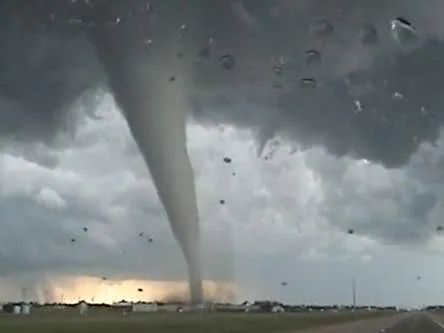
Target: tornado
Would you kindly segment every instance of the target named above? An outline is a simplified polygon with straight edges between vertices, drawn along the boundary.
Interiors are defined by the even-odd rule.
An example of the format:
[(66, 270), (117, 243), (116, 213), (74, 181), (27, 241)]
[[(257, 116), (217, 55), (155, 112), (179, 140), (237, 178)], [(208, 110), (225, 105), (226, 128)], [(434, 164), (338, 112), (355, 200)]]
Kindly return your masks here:
[(197, 305), (203, 301), (203, 294), (200, 251), (199, 220), (193, 171), (187, 151), (186, 140), (186, 119), (188, 114), (186, 98), (186, 84), (188, 75), (186, 69), (177, 57), (175, 50), (169, 48), (168, 43), (156, 47), (162, 50), (157, 57), (149, 52), (139, 38), (135, 38), (131, 30), (126, 31), (124, 27), (109, 28), (110, 27), (93, 29), (90, 35), (90, 39), (95, 48), (100, 62), (106, 74), (109, 87), (126, 118), (132, 134), (146, 162), (161, 201), (167, 214), (171, 229), (181, 248), (187, 264), (191, 304)]

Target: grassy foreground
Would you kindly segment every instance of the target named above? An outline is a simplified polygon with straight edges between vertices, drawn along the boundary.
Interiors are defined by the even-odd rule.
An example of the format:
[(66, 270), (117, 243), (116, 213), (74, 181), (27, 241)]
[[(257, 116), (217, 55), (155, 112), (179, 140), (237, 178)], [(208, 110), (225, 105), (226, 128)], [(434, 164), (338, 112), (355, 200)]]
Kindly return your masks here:
[(252, 332), (256, 333), (275, 332), (283, 333), (288, 332), (295, 332), (314, 327), (391, 315), (394, 312), (384, 312), (371, 312), (353, 313), (349, 312), (337, 313), (312, 313), (302, 314), (290, 313), (278, 314), (224, 313), (207, 313), (203, 314), (193, 313), (132, 314), (125, 316), (116, 313), (110, 314), (105, 313), (88, 315), (88, 317), (80, 317), (73, 314), (69, 315), (59, 314), (37, 313), (27, 316), (0, 315), (0, 333), (7, 333), (78, 333), (82, 332), (99, 333), (129, 332), (133, 333), (144, 332), (154, 332), (159, 333), (168, 332), (197, 333), (201, 332), (222, 333), (234, 332), (243, 333)]

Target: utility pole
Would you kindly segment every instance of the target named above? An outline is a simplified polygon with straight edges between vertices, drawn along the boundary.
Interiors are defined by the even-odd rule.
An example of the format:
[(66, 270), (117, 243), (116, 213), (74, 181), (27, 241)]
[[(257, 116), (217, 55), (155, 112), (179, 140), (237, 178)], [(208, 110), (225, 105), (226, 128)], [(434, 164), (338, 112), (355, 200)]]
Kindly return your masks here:
[(356, 280), (354, 276), (352, 278), (352, 297), (353, 311), (357, 310), (356, 309)]

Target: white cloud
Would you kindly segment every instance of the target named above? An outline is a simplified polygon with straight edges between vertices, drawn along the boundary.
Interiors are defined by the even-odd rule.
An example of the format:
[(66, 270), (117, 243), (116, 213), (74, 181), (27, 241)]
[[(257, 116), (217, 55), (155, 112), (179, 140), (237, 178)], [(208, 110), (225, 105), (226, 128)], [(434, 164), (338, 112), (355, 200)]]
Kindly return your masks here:
[[(284, 143), (279, 144), (270, 160), (257, 157), (252, 132), (227, 126), (223, 128), (205, 127), (192, 123), (188, 128), (190, 153), (195, 170), (202, 223), (206, 277), (217, 279), (233, 279), (238, 283), (241, 297), (272, 297), (281, 280), (289, 280), (287, 301), (347, 302), (347, 286), (342, 297), (337, 298), (347, 271), (360, 275), (360, 281), (370, 289), (362, 293), (362, 299), (370, 301), (373, 293), (380, 293), (397, 281), (387, 280), (371, 286), (369, 279), (383, 273), (387, 265), (408, 265), (410, 270), (404, 269), (392, 273), (398, 276), (413, 274), (416, 264), (409, 259), (410, 253), (399, 248), (392, 257), (393, 249), (382, 242), (396, 223), (395, 219), (405, 219), (397, 192), (401, 192), (408, 202), (410, 190), (414, 194), (418, 186), (407, 186), (409, 169), (388, 170), (378, 165), (353, 161), (348, 158), (334, 158), (318, 147), (289, 155), (291, 148)], [(11, 211), (15, 224), (0, 222), (0, 233), (5, 239), (0, 248), (8, 268), (1, 274), (19, 274), (45, 271), (132, 277), (149, 276), (154, 279), (176, 279), (185, 277), (185, 268), (177, 245), (172, 236), (152, 182), (122, 116), (116, 110), (111, 98), (105, 95), (99, 106), (101, 119), (86, 121), (76, 134), (70, 146), (55, 152), (57, 165), (47, 166), (7, 153), (0, 156), (0, 188), (3, 201)], [(384, 302), (415, 302), (417, 296), (403, 297), (404, 289), (398, 289)], [(433, 238), (429, 250), (441, 253), (444, 249), (439, 238)], [(390, 216), (385, 225), (376, 220), (369, 224), (371, 216)], [(315, 287), (305, 284), (302, 294), (298, 292), (304, 279), (311, 280)], [(331, 276), (328, 286), (321, 286), (325, 275)], [(21, 237), (23, 241), (7, 242), (12, 236)], [(223, 163), (224, 156), (232, 157), (232, 164)], [(348, 236), (346, 229), (355, 228), (356, 234)], [(19, 252), (13, 248), (16, 243), (22, 244)], [(336, 285), (340, 288), (334, 292), (327, 289)], [(432, 300), (434, 296), (431, 290), (427, 297)], [(435, 219), (442, 215), (435, 210)], [(32, 207), (33, 215), (25, 212)], [(406, 279), (406, 289), (412, 284)], [(31, 206), (37, 200), (39, 207)]]

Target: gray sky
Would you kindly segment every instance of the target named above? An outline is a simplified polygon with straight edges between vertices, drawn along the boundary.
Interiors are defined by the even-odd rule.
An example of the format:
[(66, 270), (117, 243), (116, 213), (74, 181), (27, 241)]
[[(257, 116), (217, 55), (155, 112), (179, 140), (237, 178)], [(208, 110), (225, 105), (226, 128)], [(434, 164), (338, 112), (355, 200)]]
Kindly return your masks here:
[[(194, 107), (188, 128), (190, 154), (195, 172), (203, 232), (205, 278), (234, 283), (238, 299), (279, 298), (286, 302), (351, 303), (351, 278), (356, 275), (359, 303), (414, 305), (444, 302), (441, 282), (444, 275), (444, 240), (436, 228), (443, 224), (444, 202), (443, 170), (444, 138), (441, 132), (444, 73), (441, 63), (444, 47), (440, 40), (443, 30), (435, 14), (441, 2), (430, 0), (421, 8), (414, 7), (411, 1), (394, 1), (392, 6), (375, 9), (372, 1), (357, 1), (350, 9), (346, 0), (340, 13), (318, 1), (245, 2), (245, 7), (219, 2), (234, 25), (216, 21), (211, 25), (215, 46), (209, 61), (194, 71), (189, 103)], [(109, 299), (113, 288), (120, 288), (115, 297), (134, 292), (138, 283), (146, 290), (133, 297), (156, 295), (150, 283), (135, 282), (127, 287), (122, 280), (179, 281), (185, 278), (185, 265), (170, 230), (148, 173), (125, 122), (107, 91), (93, 89), (82, 95), (86, 88), (99, 86), (104, 80), (85, 38), (36, 32), (34, 36), (12, 19), (0, 29), (0, 44), (8, 45), (9, 55), (0, 54), (0, 65), (12, 62), (13, 71), (0, 74), (1, 135), (0, 179), (0, 298), (21, 297), (21, 288), (27, 288), (27, 295), (60, 299), (61, 295), (81, 295), (95, 290), (97, 299)], [(181, 43), (186, 55), (206, 45), (199, 29), (216, 15), (206, 8), (200, 17), (191, 9), (181, 17), (171, 16), (171, 24), (188, 23), (190, 39)], [(414, 43), (397, 42), (389, 32), (389, 21), (399, 16), (408, 17), (418, 32)], [(330, 41), (305, 34), (320, 16), (335, 27)], [(378, 31), (378, 43), (365, 46), (359, 38), (362, 22), (370, 22)], [(305, 50), (317, 48), (323, 60), (314, 73), (309, 72), (304, 61)], [(219, 56), (228, 52), (236, 58), (236, 66), (229, 75), (220, 69)], [(64, 277), (105, 276), (112, 281), (91, 282), (89, 291), (75, 289), (84, 281)], [(300, 87), (300, 77), (316, 77), (318, 85), (315, 89)], [(273, 74), (273, 66), (284, 60), (283, 76)], [(168, 7), (152, 13), (168, 20)], [(158, 17), (154, 22), (153, 34), (165, 24)], [(266, 145), (260, 158), (257, 152), (259, 145)], [(223, 162), (225, 155), (233, 159), (231, 165)], [(184, 62), (195, 61), (185, 55)], [(277, 81), (283, 88), (275, 89)]]

